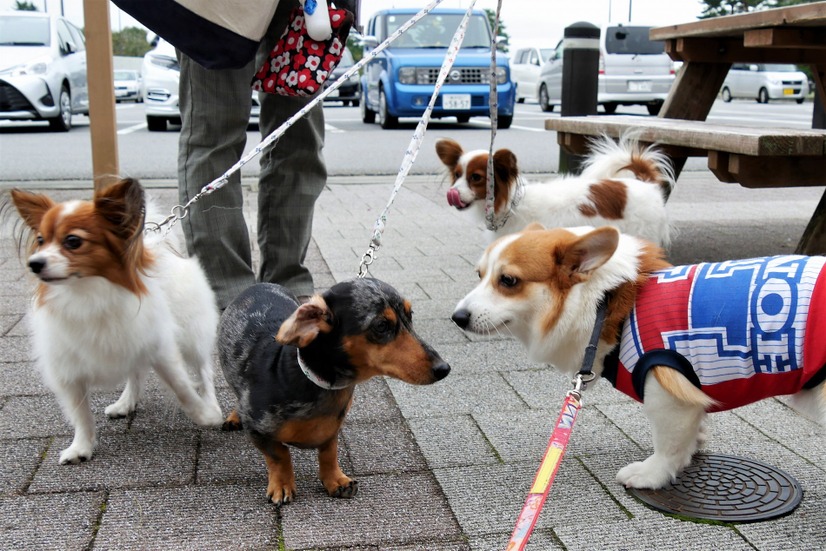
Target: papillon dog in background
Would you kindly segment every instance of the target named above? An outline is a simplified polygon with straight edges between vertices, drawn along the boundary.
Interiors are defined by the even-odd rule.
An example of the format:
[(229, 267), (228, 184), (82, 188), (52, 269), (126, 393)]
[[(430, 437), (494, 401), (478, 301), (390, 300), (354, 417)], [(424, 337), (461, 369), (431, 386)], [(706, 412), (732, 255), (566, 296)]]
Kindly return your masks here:
[[(546, 182), (529, 183), (521, 176), (515, 154), (507, 149), (499, 149), (494, 154), (493, 206), (498, 228), (489, 234), (490, 240), (522, 230), (530, 223), (537, 222), (549, 227), (590, 225), (595, 226), (610, 225), (630, 234), (646, 238), (665, 248), (670, 244), (670, 228), (665, 203), (674, 185), (674, 171), (666, 155), (651, 146), (642, 147), (632, 135), (625, 135), (617, 142), (606, 136), (593, 140), (581, 174), (561, 176)], [(488, 184), (487, 171), (489, 152), (485, 150), (464, 151), (459, 143), (451, 139), (439, 139), (435, 146), (437, 155), (448, 170), (452, 185), (447, 194), (448, 204), (459, 210), (472, 212), (474, 223), (485, 223), (485, 208)]]
[[(109, 418), (124, 417), (134, 412), (150, 367), (175, 394), (184, 412), (199, 426), (220, 425), (223, 417), (214, 391), (212, 357), (218, 318), (214, 295), (197, 259), (181, 257), (161, 235), (143, 235), (146, 206), (144, 190), (136, 180), (124, 179), (96, 193), (91, 201), (75, 200), (59, 203), (42, 194), (15, 189), (10, 192), (11, 200), (23, 221), (21, 237), (29, 236), (30, 247), (27, 265), (37, 280), (30, 318), (33, 349), (37, 365), (75, 430), (72, 444), (60, 453), (59, 464), (76, 463), (91, 458), (96, 444), (95, 422), (90, 406), (90, 389), (127, 383), (119, 399), (104, 409)], [(200, 380), (196, 385), (184, 366), (189, 366)]]

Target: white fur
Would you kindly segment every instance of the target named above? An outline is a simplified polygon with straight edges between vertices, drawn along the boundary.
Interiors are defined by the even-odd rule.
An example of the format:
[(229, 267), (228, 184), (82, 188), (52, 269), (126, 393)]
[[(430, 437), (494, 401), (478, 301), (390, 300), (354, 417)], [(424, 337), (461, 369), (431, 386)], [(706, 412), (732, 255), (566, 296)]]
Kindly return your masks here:
[[(149, 238), (145, 244), (157, 260), (153, 269), (141, 278), (148, 292), (140, 297), (102, 277), (74, 277), (52, 284), (47, 284), (39, 303), (35, 301), (30, 322), (37, 365), (75, 429), (74, 439), (70, 447), (62, 451), (59, 460), (61, 464), (78, 462), (91, 457), (96, 443), (95, 424), (89, 404), (89, 392), (93, 387), (118, 385), (126, 381), (126, 386), (120, 398), (104, 410), (109, 417), (123, 417), (135, 410), (148, 369), (153, 368), (164, 382), (173, 390), (186, 414), (199, 425), (221, 424), (222, 416), (213, 385), (212, 354), (218, 319), (213, 293), (197, 260), (180, 256), (159, 238)], [(69, 269), (66, 262), (51, 263), (57, 255), (42, 251), (36, 255), (45, 256), (53, 273)], [(201, 393), (200, 397), (186, 369), (185, 364), (197, 372)]]
[[(485, 277), (455, 306), (454, 319), (461, 311), (467, 324), (465, 330), (476, 333), (500, 332), (513, 335), (525, 346), (531, 361), (548, 364), (571, 377), (579, 369), (595, 323), (597, 306), (606, 292), (636, 279), (644, 245), (642, 240), (621, 233), (616, 250), (609, 259), (570, 289), (564, 304), (558, 304), (562, 297), (554, 295), (550, 287), (537, 285), (531, 287), (531, 296), (510, 297), (499, 292), (493, 282), (502, 254), (521, 234), (501, 238), (488, 247), (478, 265)], [(665, 390), (654, 377), (648, 377), (645, 384), (644, 412), (651, 422), (654, 453), (644, 461), (630, 464), (618, 471), (617, 480), (627, 487), (659, 489), (672, 481), (690, 463), (692, 455), (705, 443), (704, 408), (682, 401)], [(826, 423), (826, 403), (823, 383), (814, 389), (801, 391), (792, 397), (792, 404), (820, 423)], [(597, 375), (601, 374), (604, 358), (613, 347), (600, 339), (593, 370)], [(547, 333), (542, 325), (548, 311), (558, 311), (558, 321)], [(567, 228), (580, 237), (594, 229), (587, 227)]]
[[(627, 136), (617, 142), (605, 136), (594, 141), (581, 175), (575, 176), (570, 175), (539, 183), (530, 183), (525, 180), (524, 195), (503, 226), (494, 232), (486, 229), (490, 241), (502, 236), (520, 231), (532, 222), (538, 222), (547, 227), (592, 226), (607, 225), (617, 227), (621, 232), (645, 238), (663, 247), (670, 246), (671, 231), (663, 192), (659, 184), (636, 179), (633, 173), (624, 168), (630, 161), (632, 152), (638, 147), (633, 138)], [(625, 184), (627, 192), (627, 202), (623, 219), (617, 220), (584, 216), (579, 210), (580, 205), (593, 205), (588, 197), (589, 187), (603, 179), (612, 179)], [(464, 175), (455, 181), (452, 188), (458, 191), (460, 199), (470, 206), (463, 211), (471, 213), (476, 224), (485, 226), (485, 201), (477, 199), (468, 184)], [(664, 154), (650, 147), (640, 150), (644, 159), (656, 166), (663, 175), (668, 189), (674, 186), (673, 169)], [(487, 150), (473, 150), (462, 154), (458, 163), (465, 169), (473, 158), (490, 154)]]

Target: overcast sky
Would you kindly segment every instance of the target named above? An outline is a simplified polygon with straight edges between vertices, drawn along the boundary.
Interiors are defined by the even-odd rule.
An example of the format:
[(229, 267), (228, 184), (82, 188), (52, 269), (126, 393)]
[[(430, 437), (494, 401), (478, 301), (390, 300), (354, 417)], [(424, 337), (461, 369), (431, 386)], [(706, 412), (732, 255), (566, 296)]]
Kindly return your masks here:
[[(701, 12), (701, 0), (502, 0), (501, 18), (511, 38), (511, 49), (527, 45), (554, 47), (562, 35), (566, 26), (579, 21), (586, 21), (598, 25), (629, 21), (629, 11), (631, 23), (656, 26), (694, 21)], [(60, 13), (62, 7), (66, 17), (79, 26), (83, 27), (83, 0), (31, 0), (41, 11), (47, 6), (48, 11)], [(431, 0), (362, 0), (362, 24), (378, 9), (394, 7), (421, 7), (428, 4)], [(113, 29), (140, 25), (110, 2), (110, 13)], [(467, 8), (472, 0), (443, 0), (439, 7)], [(475, 7), (495, 9), (498, 0), (476, 0)], [(0, 0), (0, 10), (11, 9), (15, 4), (14, 0)], [(89, 0), (97, 5), (109, 0)]]

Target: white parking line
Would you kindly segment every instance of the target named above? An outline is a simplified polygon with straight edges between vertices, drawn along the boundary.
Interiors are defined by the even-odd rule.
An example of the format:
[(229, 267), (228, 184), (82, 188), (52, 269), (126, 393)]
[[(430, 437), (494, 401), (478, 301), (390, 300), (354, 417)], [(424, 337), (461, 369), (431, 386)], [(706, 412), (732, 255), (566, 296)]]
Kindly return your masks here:
[(326, 132), (335, 133), (343, 133), (346, 131), (344, 130), (326, 123), (325, 124), (325, 130)]
[(135, 125), (117, 131), (117, 135), (123, 135), (127, 134), (132, 133), (139, 130), (144, 129), (148, 126), (145, 122)]

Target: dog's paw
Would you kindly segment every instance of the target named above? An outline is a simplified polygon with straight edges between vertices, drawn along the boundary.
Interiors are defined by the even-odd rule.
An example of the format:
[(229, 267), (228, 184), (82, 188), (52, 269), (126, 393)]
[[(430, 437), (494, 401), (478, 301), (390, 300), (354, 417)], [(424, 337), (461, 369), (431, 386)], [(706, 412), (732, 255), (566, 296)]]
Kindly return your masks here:
[(295, 485), (275, 485), (269, 484), (267, 491), (268, 502), (269, 501), (278, 507), (292, 502), (295, 496), (296, 490)]
[(616, 480), (627, 488), (648, 489), (659, 489), (664, 487), (673, 481), (674, 477), (671, 472), (652, 457), (644, 461), (631, 463), (618, 471)]
[(192, 414), (192, 420), (197, 424), (201, 426), (221, 426), (225, 420), (219, 406), (215, 405), (204, 404), (204, 406)]
[(73, 443), (70, 447), (62, 451), (59, 458), (59, 464), (63, 465), (70, 464), (77, 464), (91, 458), (93, 453), (93, 445), (81, 445)]
[(118, 400), (118, 401), (106, 407), (104, 411), (107, 416), (112, 419), (123, 418), (128, 416), (136, 410), (135, 406)]
[(358, 482), (354, 480), (350, 480), (349, 483), (339, 486), (332, 492), (328, 493), (331, 497), (340, 498), (352, 498), (356, 496), (358, 489)]
[(223, 422), (221, 429), (224, 431), (238, 431), (243, 430), (243, 424), (239, 414), (238, 414), (237, 410), (233, 409)]

